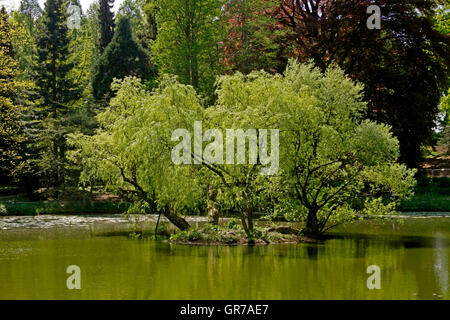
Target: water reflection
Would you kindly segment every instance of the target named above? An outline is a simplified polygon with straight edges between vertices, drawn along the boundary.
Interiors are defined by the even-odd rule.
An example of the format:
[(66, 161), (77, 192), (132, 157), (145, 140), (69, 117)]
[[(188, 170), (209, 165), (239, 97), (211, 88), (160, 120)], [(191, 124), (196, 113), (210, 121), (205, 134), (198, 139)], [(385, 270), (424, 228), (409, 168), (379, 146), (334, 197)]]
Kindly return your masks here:
[(448, 274), (449, 272), (447, 255), (449, 250), (448, 249), (448, 244), (446, 244), (446, 240), (441, 233), (435, 233), (435, 249), (434, 254), (435, 252), (434, 263), (434, 270), (440, 290), (444, 295), (448, 293), (449, 279)]
[[(147, 240), (137, 240), (124, 237), (97, 237), (37, 239), (0, 241), (0, 299), (30, 298), (39, 299), (417, 299), (450, 299), (448, 271), (448, 257), (450, 253), (450, 219), (439, 220), (403, 222), (393, 231), (391, 223), (384, 225), (363, 224), (354, 225), (351, 230), (338, 230), (327, 240), (320, 244), (311, 244), (231, 247), (227, 246), (185, 246)], [(82, 271), (82, 291), (69, 291), (65, 287), (67, 265), (78, 264)], [(381, 269), (381, 290), (368, 290), (366, 285), (367, 275), (366, 270), (369, 265), (378, 265)]]

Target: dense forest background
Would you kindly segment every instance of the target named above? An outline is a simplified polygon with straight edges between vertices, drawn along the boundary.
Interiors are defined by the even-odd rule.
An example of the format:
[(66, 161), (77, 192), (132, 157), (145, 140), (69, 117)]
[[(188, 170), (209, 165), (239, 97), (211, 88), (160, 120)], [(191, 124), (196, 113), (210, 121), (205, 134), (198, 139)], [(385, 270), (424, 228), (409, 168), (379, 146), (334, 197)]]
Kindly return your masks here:
[[(78, 14), (72, 6), (80, 7), (79, 1), (47, 0), (43, 9), (36, 0), (21, 0), (19, 10), (7, 12), (3, 7), (0, 14), (0, 183), (22, 188), (30, 199), (61, 198), (79, 193), (79, 175), (83, 167), (67, 155), (73, 146), (68, 143), (68, 135), (78, 133), (93, 135), (98, 125), (95, 115), (104, 111), (116, 93), (111, 86), (113, 80), (133, 76), (140, 78), (148, 91), (158, 87), (164, 74), (175, 74), (181, 83), (193, 86), (201, 96), (203, 106), (216, 102), (216, 76), (240, 72), (245, 76), (257, 69), (272, 73), (283, 73), (291, 57), (302, 62), (311, 61), (323, 71), (335, 63), (354, 80), (363, 84), (364, 100), (369, 104), (365, 118), (389, 125), (400, 143), (400, 160), (412, 169), (420, 167), (429, 146), (450, 144), (449, 68), (450, 64), (450, 2), (434, 0), (295, 0), (125, 0), (114, 15), (112, 9), (114, 0), (99, 0)], [(369, 29), (367, 9), (373, 3), (381, 8), (381, 29)]]

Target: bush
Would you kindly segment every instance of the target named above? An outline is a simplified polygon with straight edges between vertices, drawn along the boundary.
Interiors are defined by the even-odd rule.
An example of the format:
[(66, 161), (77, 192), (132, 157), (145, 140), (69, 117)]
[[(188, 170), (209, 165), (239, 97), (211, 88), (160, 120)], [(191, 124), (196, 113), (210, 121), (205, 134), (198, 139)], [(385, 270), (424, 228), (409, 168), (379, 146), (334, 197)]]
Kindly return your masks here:
[(233, 218), (229, 220), (226, 226), (229, 229), (239, 229), (240, 227), (240, 225), (237, 219)]

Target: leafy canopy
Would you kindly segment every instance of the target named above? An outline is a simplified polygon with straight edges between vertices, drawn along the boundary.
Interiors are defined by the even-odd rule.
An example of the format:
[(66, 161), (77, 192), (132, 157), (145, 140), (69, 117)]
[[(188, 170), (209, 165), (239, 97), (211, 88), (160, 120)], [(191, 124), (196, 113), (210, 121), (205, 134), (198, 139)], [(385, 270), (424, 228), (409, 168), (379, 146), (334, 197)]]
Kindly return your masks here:
[[(254, 211), (281, 210), (293, 219), (306, 221), (309, 234), (318, 234), (337, 224), (354, 218), (357, 212), (375, 215), (391, 213), (397, 200), (409, 196), (414, 185), (414, 172), (397, 163), (399, 148), (397, 139), (393, 137), (388, 126), (362, 119), (367, 108), (362, 99), (362, 86), (354, 83), (337, 67), (331, 67), (324, 73), (310, 65), (291, 61), (283, 75), (271, 75), (262, 71), (245, 76), (240, 73), (219, 78), (217, 82), (217, 103), (204, 110), (193, 87), (178, 83), (174, 77), (164, 76), (158, 89), (148, 93), (137, 78), (128, 78), (116, 84), (117, 94), (106, 111), (97, 116), (101, 127), (94, 136), (72, 135), (72, 142), (80, 148), (74, 155), (81, 159), (83, 168), (82, 182), (103, 181), (110, 190), (134, 195), (150, 204), (155, 203), (158, 208), (170, 208), (171, 212), (180, 213), (182, 208), (194, 206), (198, 202), (208, 202), (207, 191), (211, 186), (217, 190), (219, 203), (239, 214), (248, 234), (252, 232)], [(259, 174), (263, 163), (259, 154), (257, 164), (232, 164), (203, 162), (199, 165), (175, 165), (171, 159), (171, 151), (178, 142), (171, 139), (174, 130), (182, 128), (194, 133), (194, 121), (202, 121), (204, 131), (215, 128), (224, 132), (228, 129), (279, 129), (279, 172), (272, 177)], [(269, 144), (270, 151), (277, 146)], [(203, 142), (204, 147), (213, 141)]]

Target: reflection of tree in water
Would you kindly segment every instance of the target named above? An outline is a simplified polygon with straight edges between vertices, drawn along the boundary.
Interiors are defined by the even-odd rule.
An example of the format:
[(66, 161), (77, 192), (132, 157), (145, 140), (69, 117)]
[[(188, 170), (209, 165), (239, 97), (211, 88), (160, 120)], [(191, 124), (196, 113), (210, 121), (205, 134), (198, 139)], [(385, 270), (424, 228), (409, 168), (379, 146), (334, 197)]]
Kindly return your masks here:
[(309, 259), (317, 260), (318, 258), (318, 246), (316, 245), (307, 245), (306, 248), (307, 255)]
[(447, 246), (445, 242), (445, 239), (442, 234), (436, 232), (435, 237), (435, 248), (434, 253), (435, 257), (434, 262), (434, 271), (438, 284), (440, 291), (441, 289), (441, 294), (447, 295), (448, 291), (448, 286), (449, 282), (448, 271)]
[(414, 290), (410, 293), (413, 295), (409, 298), (417, 298), (421, 300), (427, 300), (436, 298), (437, 287), (435, 279), (435, 274), (433, 271), (433, 257), (434, 239), (428, 238), (415, 237), (413, 238), (406, 238), (404, 243), (405, 253), (404, 263), (402, 268), (403, 272), (411, 272), (411, 274), (415, 279), (415, 285), (410, 289)]

